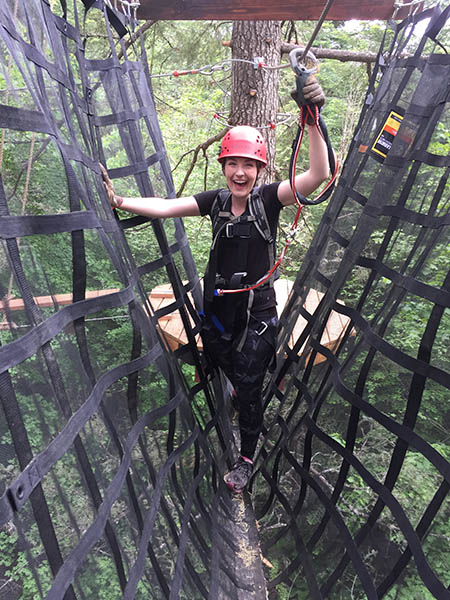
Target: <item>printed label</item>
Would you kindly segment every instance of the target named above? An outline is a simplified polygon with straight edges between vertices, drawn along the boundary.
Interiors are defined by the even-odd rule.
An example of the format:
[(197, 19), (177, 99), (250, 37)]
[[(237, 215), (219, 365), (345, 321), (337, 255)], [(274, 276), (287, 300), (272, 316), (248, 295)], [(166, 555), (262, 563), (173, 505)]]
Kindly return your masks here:
[(371, 150), (381, 157), (384, 160), (392, 146), (393, 141), (399, 129), (401, 123), (403, 119), (403, 115), (396, 111), (391, 111), (380, 132), (377, 136), (371, 148)]

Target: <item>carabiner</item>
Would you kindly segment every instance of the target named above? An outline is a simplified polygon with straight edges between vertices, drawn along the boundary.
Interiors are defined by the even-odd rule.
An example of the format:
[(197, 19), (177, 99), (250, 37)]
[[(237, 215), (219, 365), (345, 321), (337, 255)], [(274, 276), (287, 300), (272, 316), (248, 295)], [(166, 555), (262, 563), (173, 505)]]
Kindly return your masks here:
[[(305, 49), (298, 47), (290, 51), (289, 56), (289, 60), (291, 67), (297, 75), (297, 69), (304, 71), (308, 71), (308, 74), (314, 73), (318, 73), (318, 65), (319, 61), (311, 51), (308, 52), (304, 60), (303, 55)], [(308, 63), (313, 63), (314, 67), (308, 68)]]
[[(302, 105), (308, 104), (303, 95), (303, 89), (309, 76), (319, 71), (316, 66), (309, 69), (306, 65), (301, 62), (303, 54), (303, 48), (294, 48), (289, 54), (289, 60), (292, 68), (296, 76), (296, 90), (295, 92), (297, 104)], [(308, 52), (306, 59), (312, 59), (317, 65), (318, 61), (312, 53)]]

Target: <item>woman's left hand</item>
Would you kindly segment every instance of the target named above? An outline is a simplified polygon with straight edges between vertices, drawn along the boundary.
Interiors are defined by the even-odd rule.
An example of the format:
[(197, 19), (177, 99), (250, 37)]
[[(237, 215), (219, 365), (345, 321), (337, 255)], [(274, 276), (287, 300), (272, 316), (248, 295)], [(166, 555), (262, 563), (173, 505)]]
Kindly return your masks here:
[(319, 109), (325, 104), (325, 95), (317, 79), (314, 75), (310, 75), (306, 81), (303, 89), (303, 93), (305, 100), (312, 103), (318, 105)]

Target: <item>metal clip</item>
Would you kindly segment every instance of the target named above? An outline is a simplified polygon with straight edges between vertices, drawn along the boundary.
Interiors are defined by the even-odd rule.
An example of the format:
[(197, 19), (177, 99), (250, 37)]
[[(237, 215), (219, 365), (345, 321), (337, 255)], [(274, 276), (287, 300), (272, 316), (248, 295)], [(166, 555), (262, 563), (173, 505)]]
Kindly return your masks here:
[[(317, 73), (317, 67), (315, 66), (309, 70), (306, 65), (301, 62), (303, 59), (303, 49), (299, 48), (294, 48), (289, 54), (289, 60), (292, 68), (296, 76), (296, 82), (295, 99), (298, 105), (305, 105), (307, 103), (303, 94), (303, 89), (309, 76), (314, 73)], [(306, 58), (308, 60), (309, 52)]]
[(318, 60), (312, 52), (308, 51), (307, 56), (303, 58), (304, 48), (298, 47), (290, 51), (289, 56), (289, 61), (292, 68), (297, 74), (297, 68), (302, 72), (307, 72), (309, 76), (309, 74), (318, 72)]
[(297, 227), (290, 229), (286, 236), (286, 244), (290, 245), (295, 239), (297, 232)]
[(262, 326), (260, 330), (256, 331), (256, 334), (259, 336), (263, 335), (267, 330), (269, 326), (268, 325), (265, 321), (262, 321), (261, 324)]
[(242, 280), (247, 276), (247, 272), (235, 272), (237, 273), (233, 273), (229, 282), (229, 288), (232, 289), (237, 289), (244, 286), (243, 285)]
[(264, 58), (262, 57), (253, 57), (253, 68), (256, 70), (260, 69), (263, 66), (264, 62)]
[(227, 223), (225, 227), (225, 237), (230, 238), (231, 238), (234, 236), (233, 231), (233, 223)]

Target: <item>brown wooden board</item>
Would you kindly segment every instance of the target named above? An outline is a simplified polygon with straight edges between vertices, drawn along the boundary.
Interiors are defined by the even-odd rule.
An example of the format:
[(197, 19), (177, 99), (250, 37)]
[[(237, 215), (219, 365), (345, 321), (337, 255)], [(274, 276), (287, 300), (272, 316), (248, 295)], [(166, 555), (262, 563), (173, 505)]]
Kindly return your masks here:
[[(268, 0), (140, 0), (140, 6), (137, 12), (138, 19), (153, 20), (299, 20), (318, 20), (326, 4), (326, 0), (280, 0), (276, 2)], [(394, 14), (394, 0), (334, 0), (327, 17), (330, 20), (387, 20), (392, 18)], [(396, 19), (404, 19), (408, 14), (409, 8), (403, 8), (397, 12)]]
[[(321, 340), (321, 344), (331, 350), (334, 351), (350, 324), (350, 318), (340, 314), (335, 311), (332, 311), (327, 321)], [(292, 281), (282, 279), (278, 279), (275, 283), (275, 288), (277, 300), (277, 310), (280, 317), (288, 298), (293, 285)], [(310, 289), (303, 306), (309, 314), (313, 314), (323, 297), (323, 293), (313, 289)], [(300, 315), (297, 320), (290, 336), (288, 343), (289, 347), (293, 347), (308, 322)], [(323, 354), (317, 354), (314, 359), (314, 364), (318, 364), (327, 359)], [(300, 349), (299, 354), (301, 355), (305, 345)]]
[[(163, 316), (158, 320), (158, 324), (169, 349), (175, 350), (181, 345), (188, 344), (188, 338), (179, 311), (175, 311)], [(325, 346), (333, 350), (341, 338), (351, 320), (333, 311), (328, 320), (321, 342)], [(175, 302), (171, 286), (167, 284), (163, 284), (153, 289), (149, 297), (153, 312)], [(277, 309), (280, 316), (288, 299), (293, 283), (287, 280), (280, 279), (275, 282), (275, 288), (278, 304)], [(35, 303), (42, 308), (57, 305), (66, 305), (72, 303), (72, 293), (49, 296), (40, 296), (34, 298)], [(304, 305), (307, 311), (312, 314), (318, 305), (323, 295), (315, 290), (310, 290)], [(291, 335), (289, 342), (290, 348), (294, 345), (306, 324), (306, 320), (299, 316)], [(24, 310), (24, 304), (22, 298), (8, 300), (8, 309), (12, 311)], [(117, 292), (120, 289), (86, 291), (86, 299)], [(0, 329), (9, 328), (3, 314), (3, 321), (0, 317)], [(197, 335), (196, 340), (199, 351), (203, 350), (201, 337)], [(0, 316), (6, 310), (5, 301), (0, 301)], [(319, 354), (315, 359), (315, 363), (320, 362), (326, 358)], [(192, 326), (195, 325), (189, 316)]]
[[(160, 318), (158, 324), (163, 337), (171, 350), (175, 350), (181, 345), (186, 345), (188, 340), (178, 309), (173, 312)], [(335, 349), (350, 323), (350, 319), (332, 310), (322, 336), (321, 343), (331, 350)], [(168, 284), (163, 284), (153, 289), (149, 297), (153, 312), (173, 302), (174, 300), (171, 288)], [(277, 300), (277, 310), (280, 315), (288, 299), (293, 283), (283, 279), (279, 279), (274, 283)], [(324, 295), (316, 290), (309, 290), (304, 306), (309, 313), (313, 314)], [(293, 330), (288, 343), (291, 349), (302, 332), (307, 322), (303, 317), (299, 316)], [(325, 356), (319, 354), (315, 357), (314, 365), (325, 360)], [(196, 340), (199, 351), (203, 350), (201, 338), (198, 334)]]
[[(53, 296), (37, 296), (33, 298), (35, 303), (41, 308), (45, 308), (55, 306), (73, 304), (73, 297), (71, 293), (66, 293), (64, 294), (56, 294)], [(22, 298), (10, 298), (9, 301), (0, 300), (0, 313), (4, 312), (7, 307), (9, 311), (24, 310), (24, 302)], [(88, 299), (119, 292), (120, 288), (115, 288), (111, 289), (86, 291), (85, 298)]]

